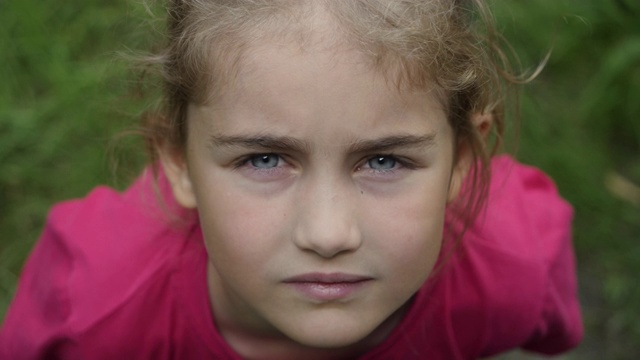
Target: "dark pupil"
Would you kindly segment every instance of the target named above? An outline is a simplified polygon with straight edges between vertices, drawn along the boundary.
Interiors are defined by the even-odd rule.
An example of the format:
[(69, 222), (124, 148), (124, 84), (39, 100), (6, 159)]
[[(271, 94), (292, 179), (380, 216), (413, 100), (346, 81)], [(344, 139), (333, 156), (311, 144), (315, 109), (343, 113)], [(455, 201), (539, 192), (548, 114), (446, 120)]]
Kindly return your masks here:
[(390, 169), (394, 167), (396, 163), (394, 159), (389, 157), (380, 156), (369, 161), (369, 166), (374, 169)]
[(265, 164), (271, 163), (270, 162), (272, 157), (269, 155), (265, 155), (260, 157), (260, 161)]
[(261, 168), (265, 168), (274, 167), (278, 165), (278, 157), (272, 154), (266, 154), (264, 155), (258, 155), (251, 159), (251, 162), (253, 166)]

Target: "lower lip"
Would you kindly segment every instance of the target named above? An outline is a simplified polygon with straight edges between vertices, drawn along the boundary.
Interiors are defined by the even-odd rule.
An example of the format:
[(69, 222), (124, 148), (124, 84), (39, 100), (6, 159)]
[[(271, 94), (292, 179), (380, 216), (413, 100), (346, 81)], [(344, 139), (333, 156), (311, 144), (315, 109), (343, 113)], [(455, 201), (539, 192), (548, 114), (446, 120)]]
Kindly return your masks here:
[(287, 284), (291, 286), (297, 291), (307, 297), (314, 300), (324, 302), (341, 300), (345, 300), (360, 290), (368, 284), (371, 280), (362, 280), (364, 281), (350, 282), (327, 283), (313, 282), (292, 282)]

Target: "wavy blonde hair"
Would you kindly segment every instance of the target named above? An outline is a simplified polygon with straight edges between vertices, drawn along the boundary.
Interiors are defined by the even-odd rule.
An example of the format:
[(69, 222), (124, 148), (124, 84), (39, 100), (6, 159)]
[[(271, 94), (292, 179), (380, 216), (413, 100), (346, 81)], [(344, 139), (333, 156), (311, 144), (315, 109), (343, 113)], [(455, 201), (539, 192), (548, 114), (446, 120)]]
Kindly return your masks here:
[[(212, 102), (228, 81), (232, 81), (244, 51), (260, 40), (287, 37), (304, 41), (306, 19), (319, 9), (332, 17), (341, 39), (371, 58), (372, 64), (389, 76), (399, 87), (425, 88), (436, 84), (443, 97), (449, 123), (453, 128), (457, 144), (470, 150), (474, 159), (467, 177), (467, 185), (458, 200), (469, 223), (481, 211), (488, 189), (490, 174), (490, 159), (500, 145), (504, 130), (504, 103), (506, 84), (521, 82), (513, 73), (499, 45), (502, 42), (486, 4), (481, 0), (169, 0), (167, 5), (166, 36), (162, 49), (155, 54), (145, 58), (146, 63), (158, 69), (164, 86), (163, 108), (143, 117), (142, 134), (146, 137), (151, 164), (157, 164), (160, 149), (181, 153), (186, 145), (187, 109), (190, 103)], [(478, 113), (492, 118), (494, 136), (490, 145), (473, 123), (471, 118)]]

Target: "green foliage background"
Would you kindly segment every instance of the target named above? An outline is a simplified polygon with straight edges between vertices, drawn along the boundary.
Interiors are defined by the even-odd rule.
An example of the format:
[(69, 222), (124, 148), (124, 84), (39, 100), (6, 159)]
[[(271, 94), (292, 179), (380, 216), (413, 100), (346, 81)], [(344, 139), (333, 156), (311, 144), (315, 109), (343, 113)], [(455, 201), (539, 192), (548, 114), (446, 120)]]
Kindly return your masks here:
[[(577, 250), (582, 302), (587, 333), (583, 345), (564, 358), (579, 359), (635, 359), (640, 357), (640, 260), (640, 201), (635, 191), (608, 185), (607, 179), (614, 173), (640, 186), (640, 4), (635, 0), (538, 0), (526, 1), (507, 0), (492, 2), (500, 27), (519, 55), (525, 67), (534, 67), (552, 47), (549, 63), (540, 77), (524, 88), (519, 141), (510, 145), (521, 161), (541, 167), (555, 179), (561, 192), (575, 207), (575, 245)], [(117, 135), (135, 125), (137, 116), (147, 104), (134, 96), (130, 65), (115, 53), (132, 49), (148, 49), (149, 34), (154, 34), (142, 5), (138, 2), (95, 0), (22, 0), (0, 2), (0, 320), (11, 299), (24, 259), (41, 231), (47, 211), (54, 202), (85, 195), (94, 185), (106, 183), (122, 189), (143, 164), (142, 148), (135, 138), (126, 137), (112, 144)], [(110, 165), (115, 159), (122, 162), (116, 172)]]

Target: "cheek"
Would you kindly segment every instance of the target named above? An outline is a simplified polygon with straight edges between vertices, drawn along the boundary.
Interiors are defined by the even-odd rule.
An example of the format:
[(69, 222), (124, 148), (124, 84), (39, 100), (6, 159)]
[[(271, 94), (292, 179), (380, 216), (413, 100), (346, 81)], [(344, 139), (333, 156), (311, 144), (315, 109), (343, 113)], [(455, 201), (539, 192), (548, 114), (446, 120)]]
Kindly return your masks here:
[(405, 194), (382, 206), (378, 204), (367, 204), (366, 208), (370, 209), (368, 222), (369, 226), (368, 238), (375, 239), (376, 252), (383, 254), (386, 264), (393, 268), (393, 273), (407, 281), (420, 285), (429, 274), (439, 254), (442, 240), (446, 202), (446, 192), (443, 184), (436, 189), (414, 188)]
[(199, 192), (199, 211), (201, 226), (204, 234), (206, 246), (210, 257), (217, 266), (223, 266), (241, 263), (246, 268), (257, 268), (273, 256), (282, 245), (286, 226), (287, 211), (275, 201), (267, 203), (249, 195), (245, 192), (235, 191), (231, 184), (225, 185), (224, 180), (218, 179), (216, 189)]

